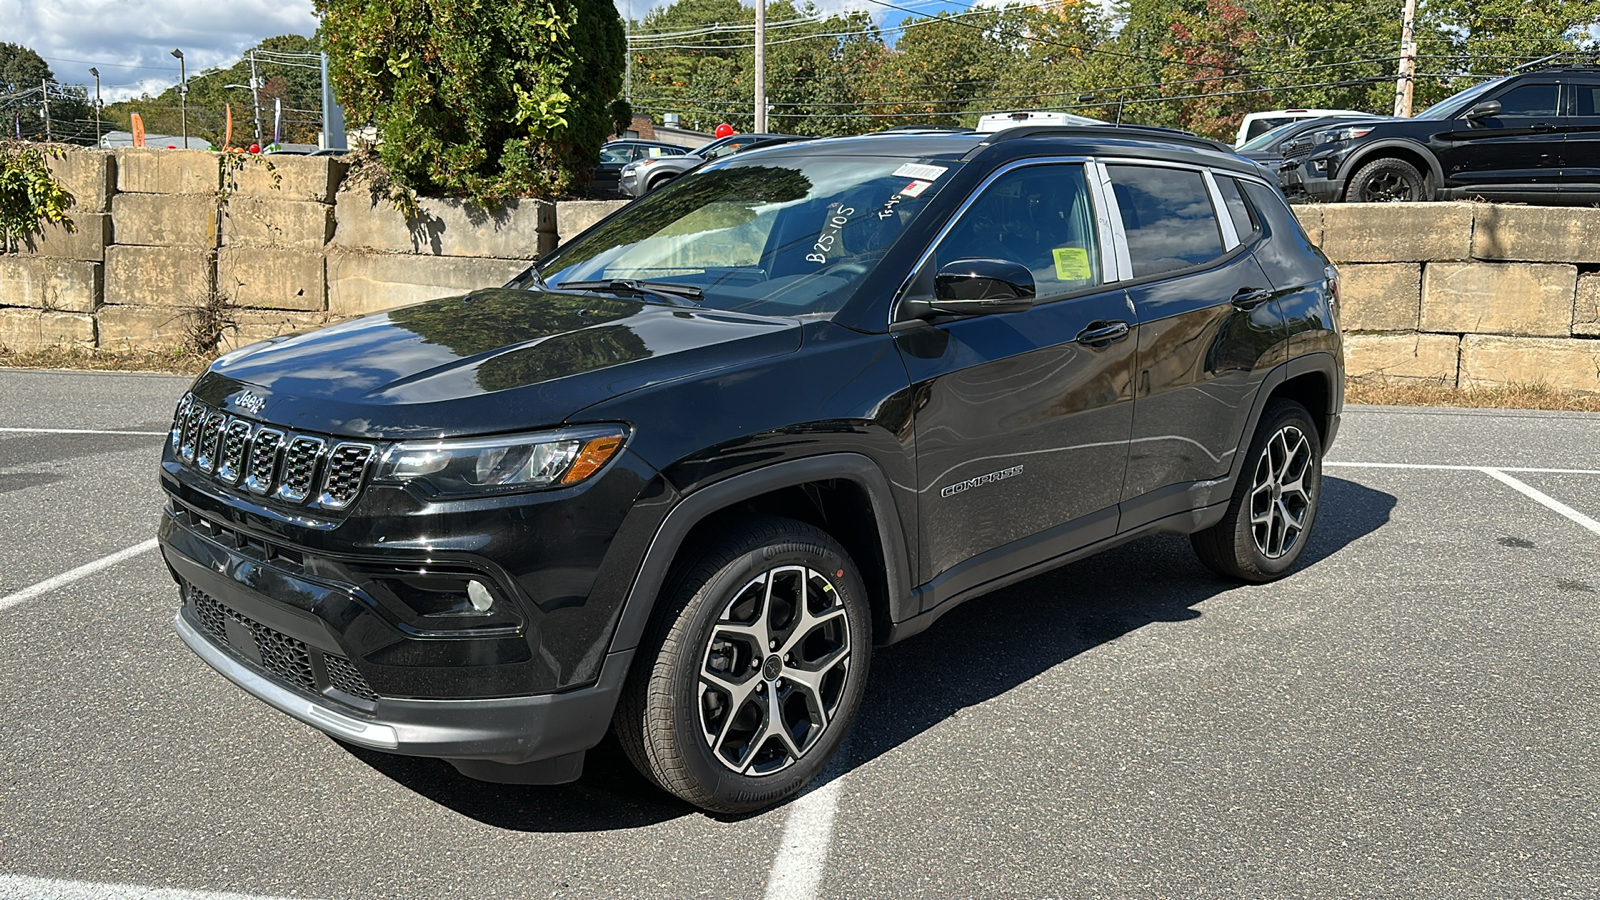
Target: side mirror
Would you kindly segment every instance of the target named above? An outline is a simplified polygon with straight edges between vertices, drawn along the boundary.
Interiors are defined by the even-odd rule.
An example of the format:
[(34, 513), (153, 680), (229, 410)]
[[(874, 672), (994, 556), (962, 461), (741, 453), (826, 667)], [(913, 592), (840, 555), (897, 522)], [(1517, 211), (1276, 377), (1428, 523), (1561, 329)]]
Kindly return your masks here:
[(1486, 101), (1475, 105), (1469, 109), (1465, 115), (1465, 119), (1472, 120), (1495, 117), (1502, 114), (1502, 105), (1497, 101)]
[(928, 304), (934, 312), (966, 316), (1018, 312), (1032, 308), (1036, 294), (1036, 285), (1032, 272), (1020, 263), (996, 259), (975, 258), (956, 260), (941, 267), (935, 278), (935, 299)]

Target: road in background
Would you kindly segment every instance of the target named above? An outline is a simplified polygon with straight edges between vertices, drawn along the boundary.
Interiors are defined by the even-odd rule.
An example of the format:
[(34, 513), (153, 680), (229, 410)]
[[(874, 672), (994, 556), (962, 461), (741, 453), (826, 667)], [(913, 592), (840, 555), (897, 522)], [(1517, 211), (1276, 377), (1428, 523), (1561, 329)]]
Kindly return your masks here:
[[(863, 711), (830, 785), (794, 804), (744, 819), (704, 816), (654, 790), (608, 744), (592, 754), (583, 780), (557, 788), (492, 786), (461, 778), (448, 765), (345, 747), (261, 705), (206, 668), (172, 633), (177, 594), (156, 552), (147, 552), (0, 610), (0, 646), (7, 648), (0, 714), (0, 896), (92, 896), (107, 883), (297, 897), (731, 897), (1074, 896), (1316, 896), (1587, 897), (1600, 893), (1600, 776), (1588, 761), (1600, 735), (1600, 536), (1479, 470), (1329, 466), (1321, 516), (1303, 568), (1275, 585), (1237, 588), (1202, 569), (1181, 537), (1148, 538), (967, 604), (915, 639), (877, 651)], [(0, 598), (150, 539), (161, 502), (155, 476), (163, 431), (187, 378), (0, 372), (0, 429), (72, 429), (156, 434), (65, 434), (0, 430)], [(1600, 513), (1600, 415), (1350, 408), (1333, 460), (1398, 464), (1578, 469), (1586, 473), (1512, 473), (1516, 479), (1592, 518)]]

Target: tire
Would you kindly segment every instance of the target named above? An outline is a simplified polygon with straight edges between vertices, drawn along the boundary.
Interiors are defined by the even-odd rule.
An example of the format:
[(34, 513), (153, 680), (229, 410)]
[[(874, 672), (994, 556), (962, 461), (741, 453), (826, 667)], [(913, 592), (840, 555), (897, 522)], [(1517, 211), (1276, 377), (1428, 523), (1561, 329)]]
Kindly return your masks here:
[(1431, 199), (1427, 178), (1412, 164), (1397, 158), (1380, 158), (1364, 165), (1351, 177), (1346, 192), (1346, 200), (1352, 202), (1403, 202), (1422, 201)]
[(629, 758), (641, 772), (665, 790), (700, 808), (717, 813), (745, 813), (791, 798), (819, 774), (835, 754), (861, 702), (871, 651), (871, 617), (864, 585), (851, 558), (831, 536), (803, 522), (773, 517), (746, 518), (675, 565), (620, 699), (613, 729)]
[(671, 182), (675, 179), (676, 175), (664, 175), (656, 178), (647, 184), (646, 193), (652, 192)]
[(1281, 399), (1268, 406), (1251, 442), (1246, 461), (1223, 520), (1210, 528), (1191, 535), (1191, 543), (1201, 562), (1216, 573), (1252, 583), (1263, 583), (1283, 577), (1297, 562), (1309, 539), (1320, 500), (1322, 450), (1319, 434), (1308, 411), (1298, 403)]

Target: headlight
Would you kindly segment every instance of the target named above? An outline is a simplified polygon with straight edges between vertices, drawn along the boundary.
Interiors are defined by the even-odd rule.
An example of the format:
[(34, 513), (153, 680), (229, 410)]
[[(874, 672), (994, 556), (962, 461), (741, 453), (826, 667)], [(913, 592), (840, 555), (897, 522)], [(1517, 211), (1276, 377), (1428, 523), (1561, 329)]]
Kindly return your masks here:
[(438, 496), (467, 496), (547, 489), (578, 484), (595, 474), (623, 447), (627, 432), (619, 426), (591, 426), (528, 434), (475, 439), (399, 443), (388, 449), (381, 462), (376, 480), (420, 485)]
[(1317, 132), (1314, 143), (1319, 144), (1350, 140), (1364, 136), (1373, 130), (1373, 126), (1348, 126), (1339, 128)]

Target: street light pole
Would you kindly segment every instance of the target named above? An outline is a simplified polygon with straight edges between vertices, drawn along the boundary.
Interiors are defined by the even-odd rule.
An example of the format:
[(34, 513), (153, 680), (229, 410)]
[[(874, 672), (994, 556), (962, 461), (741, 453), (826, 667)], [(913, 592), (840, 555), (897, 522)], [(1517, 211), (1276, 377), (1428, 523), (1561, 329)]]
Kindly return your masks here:
[(186, 113), (186, 96), (187, 92), (186, 79), (186, 71), (183, 52), (179, 49), (171, 50), (171, 55), (180, 61), (180, 111), (182, 127), (184, 148), (189, 150), (189, 143)]
[(259, 100), (259, 82), (257, 74), (255, 53), (253, 49), (249, 52), (250, 70), (250, 85), (252, 93), (252, 99), (254, 118), (254, 127), (255, 143), (258, 148), (262, 145), (262, 133), (261, 112)]
[(754, 133), (766, 133), (766, 91), (764, 65), (765, 61), (766, 5), (765, 0), (756, 0), (755, 42), (754, 53), (754, 92), (755, 96), (754, 125)]
[(88, 70), (95, 79), (96, 88), (95, 109), (96, 133), (96, 148), (99, 148), (101, 144), (101, 106), (102, 108), (100, 74), (97, 68), (92, 67)]

